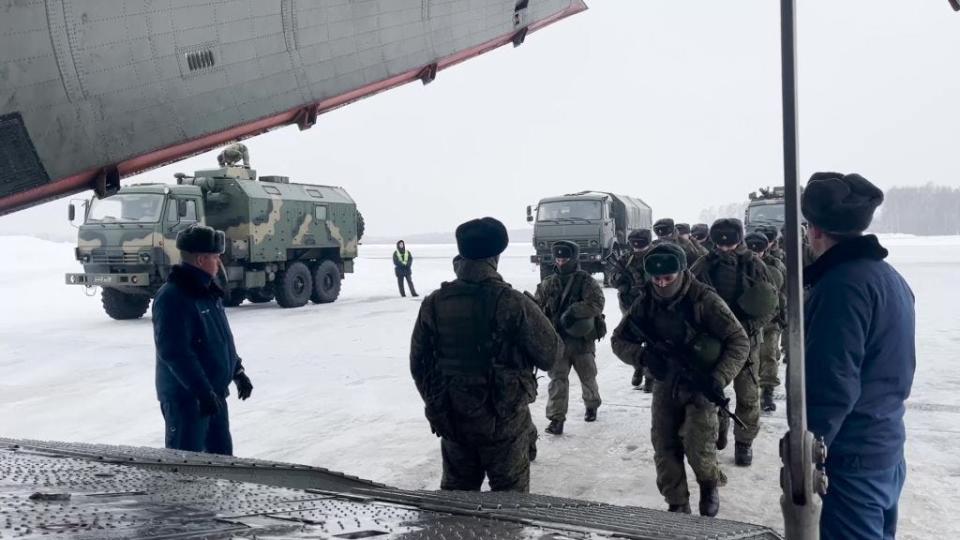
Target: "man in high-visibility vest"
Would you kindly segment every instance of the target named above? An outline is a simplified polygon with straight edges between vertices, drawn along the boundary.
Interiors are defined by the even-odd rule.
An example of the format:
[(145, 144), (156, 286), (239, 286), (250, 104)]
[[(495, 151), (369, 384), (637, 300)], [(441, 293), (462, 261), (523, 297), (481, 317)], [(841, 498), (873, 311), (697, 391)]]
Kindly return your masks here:
[(397, 242), (396, 246), (396, 250), (393, 255), (393, 261), (395, 268), (395, 274), (397, 278), (399, 291), (401, 296), (405, 298), (404, 279), (408, 285), (412, 296), (417, 297), (418, 295), (412, 281), (412, 270), (413, 258), (411, 252), (405, 248), (405, 242), (402, 240)]

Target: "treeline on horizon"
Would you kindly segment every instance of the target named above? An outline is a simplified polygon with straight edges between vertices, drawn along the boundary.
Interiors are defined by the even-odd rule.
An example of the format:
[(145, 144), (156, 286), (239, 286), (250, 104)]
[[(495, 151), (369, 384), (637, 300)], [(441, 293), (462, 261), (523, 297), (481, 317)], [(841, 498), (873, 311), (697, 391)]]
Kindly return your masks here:
[[(960, 189), (929, 183), (923, 186), (905, 187), (895, 187), (886, 191), (884, 203), (880, 207), (870, 228), (870, 232), (909, 234), (923, 236), (952, 235), (960, 235)], [(743, 220), (747, 202), (742, 202), (716, 206), (705, 209), (700, 213), (700, 221), (709, 224), (722, 217), (734, 217)]]

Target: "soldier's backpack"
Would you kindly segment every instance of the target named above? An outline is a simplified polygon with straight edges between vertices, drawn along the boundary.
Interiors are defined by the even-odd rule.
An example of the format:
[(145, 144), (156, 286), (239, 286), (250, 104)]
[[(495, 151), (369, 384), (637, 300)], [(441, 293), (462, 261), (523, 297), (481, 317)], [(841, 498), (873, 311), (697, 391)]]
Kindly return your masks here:
[(569, 306), (574, 298), (573, 291), (577, 291), (576, 297), (582, 298), (584, 288), (588, 279), (594, 279), (584, 272), (577, 272), (568, 282), (562, 294), (558, 309), (560, 316), (561, 327), (566, 334), (572, 337), (584, 339), (590, 341), (600, 341), (607, 333), (607, 327), (604, 314), (595, 317), (579, 318), (573, 317), (569, 310)]

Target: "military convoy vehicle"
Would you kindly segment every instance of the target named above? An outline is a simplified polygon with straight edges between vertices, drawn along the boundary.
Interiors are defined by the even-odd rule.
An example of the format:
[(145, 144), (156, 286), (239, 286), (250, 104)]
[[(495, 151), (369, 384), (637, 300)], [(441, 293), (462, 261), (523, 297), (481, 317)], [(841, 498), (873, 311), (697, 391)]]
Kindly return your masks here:
[(607, 283), (611, 270), (605, 262), (609, 256), (627, 247), (627, 237), (633, 230), (652, 227), (652, 208), (640, 199), (606, 192), (584, 191), (577, 193), (542, 199), (535, 207), (527, 206), (527, 222), (534, 222), (533, 245), (537, 253), (531, 257), (531, 262), (540, 266), (541, 280), (552, 273), (554, 263), (550, 247), (556, 242), (563, 240), (574, 242), (579, 246), (581, 267), (591, 273), (603, 273)]
[[(172, 266), (181, 261), (176, 242), (177, 233), (198, 222), (225, 232), (226, 242), (221, 280), (225, 285), (225, 305), (236, 306), (247, 300), (256, 304), (275, 300), (282, 308), (300, 307), (309, 302), (326, 303), (337, 300), (344, 275), (352, 272), (364, 224), (354, 202), (342, 187), (292, 183), (284, 176), (259, 176), (249, 165), (246, 149), (239, 144), (221, 153), (221, 168), (197, 171), (193, 177), (178, 173), (176, 185), (158, 183), (126, 186), (110, 197), (90, 200), (83, 205), (85, 211), (75, 255), (85, 271), (66, 275), (67, 284), (102, 288), (102, 304), (108, 316), (119, 320), (140, 318), (146, 311), (152, 298), (165, 281)], [(76, 219), (76, 205), (70, 204), (70, 220)]]
[(775, 187), (771, 188), (761, 188), (757, 191), (749, 194), (749, 202), (745, 212), (744, 226), (747, 232), (752, 232), (758, 227), (766, 225), (773, 225), (780, 229), (785, 224), (785, 191), (783, 187)]

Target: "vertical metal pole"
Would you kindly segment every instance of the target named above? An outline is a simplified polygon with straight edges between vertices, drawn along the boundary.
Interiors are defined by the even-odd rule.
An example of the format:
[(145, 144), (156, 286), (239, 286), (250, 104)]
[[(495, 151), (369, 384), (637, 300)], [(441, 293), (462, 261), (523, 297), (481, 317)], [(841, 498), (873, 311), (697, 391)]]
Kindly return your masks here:
[(783, 491), (781, 502), (787, 539), (818, 539), (821, 502), (817, 489), (822, 478), (814, 466), (814, 439), (807, 429), (805, 390), (802, 265), (802, 248), (799, 205), (797, 105), (796, 68), (796, 39), (795, 0), (781, 0), (781, 30), (784, 174), (786, 222), (785, 233), (785, 245), (787, 256), (787, 280), (788, 326), (787, 354), (789, 359), (786, 378), (788, 431), (781, 441), (780, 450), (783, 467), (781, 471), (781, 484)]

